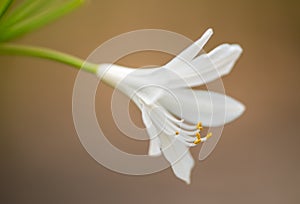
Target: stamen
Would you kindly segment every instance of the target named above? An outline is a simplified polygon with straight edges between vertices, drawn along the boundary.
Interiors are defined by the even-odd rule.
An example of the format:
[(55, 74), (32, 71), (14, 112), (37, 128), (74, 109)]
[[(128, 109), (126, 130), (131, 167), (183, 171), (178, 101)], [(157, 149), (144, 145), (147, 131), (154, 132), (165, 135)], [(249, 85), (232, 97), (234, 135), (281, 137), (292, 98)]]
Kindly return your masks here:
[(196, 135), (197, 139), (201, 139), (201, 136), (199, 132), (197, 132)]
[(199, 144), (201, 142), (201, 138), (199, 139), (197, 138), (194, 142), (194, 144)]
[(206, 137), (208, 140), (212, 135), (211, 131), (210, 133), (207, 134)]
[(175, 124), (168, 120), (166, 121), (169, 126), (176, 131), (177, 131), (178, 128), (180, 128), (180, 133), (188, 135), (192, 137), (194, 137), (194, 135), (199, 131), (194, 129), (195, 130), (191, 131), (183, 129)]
[(205, 137), (201, 138), (200, 135), (200, 133), (196, 134), (197, 139), (194, 141), (194, 144), (199, 144), (200, 142), (204, 142), (208, 140), (212, 135), (212, 133), (208, 133)]
[(180, 120), (176, 118), (167, 111), (165, 110), (162, 111), (167, 118), (175, 124), (181, 128), (188, 130), (195, 130), (195, 126), (193, 125), (189, 125), (184, 122), (184, 119), (180, 119)]
[(203, 127), (201, 122), (198, 122), (196, 126), (197, 129), (199, 130), (203, 130)]
[(166, 122), (164, 128), (163, 126), (164, 132), (168, 135), (173, 135), (177, 136), (176, 138), (188, 146), (192, 147), (200, 143), (205, 141), (212, 136), (212, 133), (208, 133), (206, 136), (201, 138), (201, 136), (200, 132), (203, 128), (201, 121), (196, 124), (191, 124), (185, 123), (183, 119), (180, 119), (180, 120), (176, 118), (167, 111), (163, 109), (162, 108), (161, 112), (153, 112), (156, 113), (152, 116), (155, 117), (153, 121), (156, 126), (161, 127), (160, 121), (162, 121), (162, 120)]
[(166, 110), (162, 110), (163, 114), (173, 122), (177, 124), (179, 123), (183, 123), (184, 119), (180, 119), (180, 120), (176, 118), (167, 111)]
[(191, 125), (184, 123), (178, 124), (180, 127), (186, 130), (196, 130), (195, 125)]
[(194, 141), (188, 141), (181, 137), (177, 137), (175, 138), (182, 142), (186, 145), (190, 147), (192, 147), (196, 145), (195, 143), (194, 145)]

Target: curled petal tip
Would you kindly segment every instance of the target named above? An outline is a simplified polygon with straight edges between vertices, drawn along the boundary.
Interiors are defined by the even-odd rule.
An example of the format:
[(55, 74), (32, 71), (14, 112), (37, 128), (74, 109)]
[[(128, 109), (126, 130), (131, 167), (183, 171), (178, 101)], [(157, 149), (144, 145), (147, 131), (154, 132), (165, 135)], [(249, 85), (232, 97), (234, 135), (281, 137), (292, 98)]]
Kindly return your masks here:
[(246, 106), (240, 102), (239, 101), (237, 108), (237, 109), (239, 113), (239, 115), (241, 115), (245, 112), (246, 108)]
[(234, 108), (230, 110), (233, 112), (227, 114), (230, 114), (230, 121), (227, 122), (230, 122), (236, 119), (242, 115), (245, 111), (246, 109), (245, 105), (238, 101), (234, 100)]
[(212, 28), (208, 28), (206, 32), (208, 34), (212, 35), (213, 33), (213, 29)]
[(207, 42), (212, 35), (213, 33), (213, 31), (210, 27), (209, 29), (205, 31), (203, 35), (197, 40), (196, 40), (194, 44), (198, 46), (198, 47), (199, 48), (195, 49), (196, 53), (197, 54), (203, 47)]
[[(212, 28), (210, 28), (205, 31), (205, 32), (198, 41), (199, 42), (195, 44), (197, 44), (201, 42), (202, 45), (200, 46), (204, 46), (204, 45), (212, 35), (213, 33), (213, 32)], [(205, 43), (202, 42), (203, 40), (204, 42)]]
[(191, 179), (189, 177), (186, 181), (185, 179), (185, 183), (188, 185), (192, 184), (191, 183)]
[(231, 47), (232, 49), (237, 50), (235, 51), (241, 54), (243, 51), (242, 47), (240, 45), (236, 44), (232, 44)]

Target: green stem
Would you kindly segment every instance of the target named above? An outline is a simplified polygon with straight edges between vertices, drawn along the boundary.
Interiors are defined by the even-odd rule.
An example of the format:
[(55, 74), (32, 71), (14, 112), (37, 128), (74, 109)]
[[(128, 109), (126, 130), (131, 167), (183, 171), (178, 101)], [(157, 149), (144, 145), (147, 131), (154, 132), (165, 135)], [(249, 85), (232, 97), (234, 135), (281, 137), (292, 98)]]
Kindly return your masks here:
[(75, 68), (84, 70), (91, 73), (96, 74), (98, 65), (92, 63), (86, 62), (83, 60), (74, 56), (57, 51), (45, 48), (39, 47), (30, 46), (18, 45), (10, 43), (1, 43), (0, 46), (0, 54), (14, 55), (18, 55), (29, 56), (47, 59), (55, 61), (69, 65), (75, 67)]

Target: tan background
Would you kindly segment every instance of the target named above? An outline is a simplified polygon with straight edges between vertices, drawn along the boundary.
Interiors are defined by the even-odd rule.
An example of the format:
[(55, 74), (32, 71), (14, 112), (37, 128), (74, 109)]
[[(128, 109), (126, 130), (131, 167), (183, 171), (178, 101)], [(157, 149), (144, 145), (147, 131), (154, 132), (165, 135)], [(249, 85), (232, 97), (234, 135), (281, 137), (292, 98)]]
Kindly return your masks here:
[[(243, 55), (230, 75), (223, 78), (227, 93), (246, 104), (247, 110), (240, 119), (226, 126), (223, 135), (214, 152), (208, 159), (197, 164), (192, 173), (192, 184), (188, 186), (173, 176), (171, 169), (152, 175), (136, 177), (123, 175), (108, 170), (96, 163), (82, 147), (74, 129), (71, 110), (72, 90), (77, 71), (61, 64), (42, 60), (19, 57), (1, 57), (0, 82), (1, 86), (0, 119), (1, 137), (0, 148), (1, 162), (0, 203), (170, 203), (204, 203), (208, 204), (223, 203), (300, 203), (299, 128), (299, 74), (300, 28), (299, 1), (239, 1), (235, 0), (219, 1), (197, 0), (174, 1), (168, 0), (140, 1), (136, 0), (116, 1), (98, 1), (94, 0), (70, 15), (19, 40), (23, 43), (45, 46), (86, 58), (92, 50), (105, 41), (121, 33), (144, 28), (156, 28), (174, 31), (195, 40), (209, 27), (214, 27), (215, 34), (206, 47), (207, 51), (224, 42), (239, 42), (244, 49)], [(99, 120), (104, 122), (105, 130), (118, 147), (132, 153), (147, 153), (147, 144), (126, 139), (114, 126), (109, 111), (111, 89), (107, 88), (97, 99), (97, 112)], [(129, 66), (140, 66), (153, 63), (165, 63), (171, 57), (157, 54), (134, 55), (120, 61)], [(141, 126), (138, 112), (133, 106), (130, 112), (135, 113), (134, 120)], [(196, 158), (199, 151), (199, 147), (193, 149), (193, 154)]]

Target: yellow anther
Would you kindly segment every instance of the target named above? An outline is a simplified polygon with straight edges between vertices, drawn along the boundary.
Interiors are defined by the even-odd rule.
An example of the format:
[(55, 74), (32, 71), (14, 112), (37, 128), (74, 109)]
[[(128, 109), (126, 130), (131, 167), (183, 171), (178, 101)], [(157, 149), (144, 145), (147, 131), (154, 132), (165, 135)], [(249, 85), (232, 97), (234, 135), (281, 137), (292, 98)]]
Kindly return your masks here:
[(197, 139), (201, 139), (201, 136), (199, 132), (198, 132), (194, 135), (196, 135)]
[(201, 138), (199, 139), (197, 138), (194, 142), (194, 144), (199, 144), (201, 142)]
[(203, 129), (202, 124), (201, 122), (198, 122), (196, 126), (198, 128), (196, 129), (202, 130)]
[(177, 135), (179, 135), (179, 132), (177, 131), (174, 133)]
[(210, 133), (207, 134), (206, 137), (208, 140), (212, 135), (211, 131)]

